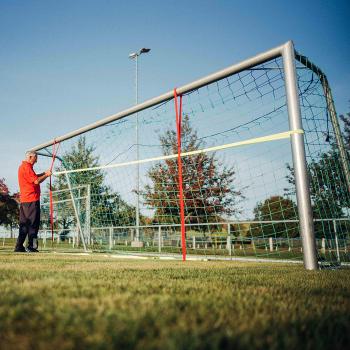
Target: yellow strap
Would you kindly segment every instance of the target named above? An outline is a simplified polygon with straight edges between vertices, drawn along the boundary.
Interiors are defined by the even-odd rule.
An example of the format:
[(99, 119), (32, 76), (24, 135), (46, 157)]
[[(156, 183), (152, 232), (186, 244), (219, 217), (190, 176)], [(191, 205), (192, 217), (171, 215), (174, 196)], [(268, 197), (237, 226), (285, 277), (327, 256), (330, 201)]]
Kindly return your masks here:
[[(207, 148), (203, 149), (186, 152), (182, 152), (180, 155), (183, 157), (190, 156), (198, 154), (211, 152), (242, 146), (255, 144), (289, 138), (292, 134), (303, 134), (304, 130), (298, 129), (297, 130), (289, 131), (270, 135), (227, 144)], [(177, 158), (177, 154), (172, 154), (170, 155), (157, 157), (120, 163), (112, 164), (101, 166), (80, 169), (68, 170), (64, 171), (54, 172), (53, 175), (58, 176), (64, 174), (73, 173), (103, 169), (121, 167), (125, 166), (141, 164), (151, 162), (172, 159)]]

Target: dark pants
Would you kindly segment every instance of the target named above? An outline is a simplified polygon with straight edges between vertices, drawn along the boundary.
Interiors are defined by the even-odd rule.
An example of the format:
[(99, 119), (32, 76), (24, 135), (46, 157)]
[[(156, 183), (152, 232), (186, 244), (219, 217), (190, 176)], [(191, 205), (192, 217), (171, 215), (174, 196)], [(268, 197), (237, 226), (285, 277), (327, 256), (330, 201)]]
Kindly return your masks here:
[(24, 246), (23, 245), (27, 235), (28, 235), (28, 248), (37, 248), (37, 238), (40, 222), (40, 201), (36, 201), (34, 202), (20, 203), (19, 227), (19, 234), (17, 239), (16, 248), (20, 248)]

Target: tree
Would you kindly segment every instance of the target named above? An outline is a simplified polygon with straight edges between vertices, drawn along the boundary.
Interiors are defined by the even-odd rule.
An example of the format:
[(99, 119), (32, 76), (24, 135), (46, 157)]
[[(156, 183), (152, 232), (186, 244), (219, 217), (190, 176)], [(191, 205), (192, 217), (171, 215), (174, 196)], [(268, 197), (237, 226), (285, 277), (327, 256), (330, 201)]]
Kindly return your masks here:
[[(350, 198), (346, 180), (344, 174), (343, 166), (341, 162), (340, 154), (336, 143), (334, 137), (329, 137), (330, 146), (329, 150), (318, 154), (317, 158), (307, 164), (310, 183), (310, 193), (314, 219), (322, 219), (324, 220), (315, 222), (315, 231), (316, 237), (323, 237), (327, 232), (330, 233), (334, 232), (332, 222), (324, 219), (343, 218), (350, 208)], [(344, 122), (344, 132), (343, 136), (347, 150), (350, 151), (350, 113), (345, 116), (340, 116)], [(287, 180), (291, 187), (284, 190), (288, 195), (295, 195), (295, 185), (294, 170), (291, 165), (287, 165), (288, 172)]]
[[(344, 210), (350, 207), (350, 199), (346, 182), (344, 178), (343, 170), (340, 158), (339, 153), (334, 147), (328, 152), (322, 153), (317, 159), (308, 164), (308, 171), (310, 182), (310, 194), (312, 202), (314, 219), (339, 218), (344, 216)], [(292, 187), (285, 189), (289, 195), (295, 195), (295, 186), (294, 169), (290, 165), (286, 165), (289, 172), (287, 176), (287, 180)]]
[(5, 179), (0, 179), (0, 225), (4, 225), (6, 227), (10, 227), (12, 234), (12, 230), (16, 225), (17, 227), (19, 213), (18, 204), (18, 194), (10, 194), (8, 187), (5, 183)]
[[(185, 207), (185, 222), (190, 223), (200, 223), (221, 221), (223, 216), (228, 216), (238, 212), (237, 205), (242, 196), (241, 191), (236, 190), (233, 185), (235, 172), (232, 168), (223, 165), (216, 159), (215, 154), (202, 153), (182, 158), (183, 182), (183, 192)], [(147, 205), (154, 210), (154, 223), (180, 223), (179, 211), (178, 170), (177, 158), (163, 160), (154, 165), (147, 173), (151, 183), (147, 185), (141, 193)], [(203, 148), (204, 142), (198, 138), (197, 132), (191, 126), (188, 116), (184, 116), (182, 127), (182, 152), (194, 151)], [(177, 153), (177, 133), (173, 130), (168, 130), (159, 137), (162, 150), (164, 156)]]
[[(86, 206), (87, 186), (90, 186), (91, 201), (90, 222), (92, 227), (100, 227), (113, 226), (130, 225), (132, 218), (135, 218), (135, 211), (134, 207), (126, 203), (117, 192), (105, 184), (105, 175), (103, 171), (99, 169), (84, 171), (68, 174), (73, 196), (80, 215), (80, 219), (83, 224), (86, 220)], [(94, 155), (95, 148), (91, 145), (87, 145), (85, 136), (81, 136), (68, 152), (61, 157), (62, 162), (58, 167), (58, 171), (80, 169), (97, 167), (100, 165), (98, 156)], [(68, 200), (69, 206), (64, 215), (59, 215), (57, 219), (57, 224), (64, 229), (69, 229), (75, 221), (73, 208), (71, 200), (71, 193), (68, 188), (67, 176), (59, 175), (53, 186), (53, 191), (62, 190), (56, 194), (56, 199), (63, 200)]]
[[(255, 220), (262, 221), (274, 221), (297, 220), (297, 206), (291, 199), (280, 196), (272, 196), (267, 199), (257, 204), (257, 205), (254, 209)], [(281, 222), (277, 223), (255, 224), (251, 225), (251, 233), (255, 236), (267, 236), (286, 237), (293, 238), (299, 236), (299, 232), (298, 223), (288, 222)]]
[(0, 194), (4, 195), (8, 195), (9, 194), (9, 190), (7, 185), (5, 184), (5, 180), (4, 178), (0, 178)]

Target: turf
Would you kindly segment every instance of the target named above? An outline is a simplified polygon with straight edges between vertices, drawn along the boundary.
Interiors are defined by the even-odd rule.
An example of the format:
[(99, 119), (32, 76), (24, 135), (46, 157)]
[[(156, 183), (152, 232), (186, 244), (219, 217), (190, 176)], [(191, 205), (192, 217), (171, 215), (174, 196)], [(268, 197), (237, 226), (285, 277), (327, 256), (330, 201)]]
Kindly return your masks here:
[(53, 254), (17, 254), (1, 252), (0, 257), (0, 349), (201, 349), (344, 349), (350, 347), (350, 270), (343, 270), (310, 272), (303, 269), (302, 265), (201, 261), (120, 260), (104, 255), (81, 256)]

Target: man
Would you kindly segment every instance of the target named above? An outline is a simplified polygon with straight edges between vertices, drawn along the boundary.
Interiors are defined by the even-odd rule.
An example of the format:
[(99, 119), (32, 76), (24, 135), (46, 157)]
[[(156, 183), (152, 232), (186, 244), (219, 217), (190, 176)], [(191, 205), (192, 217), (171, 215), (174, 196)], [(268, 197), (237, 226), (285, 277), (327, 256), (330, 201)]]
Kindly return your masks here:
[[(42, 182), (51, 175), (51, 171), (49, 170), (43, 173), (37, 174), (33, 171), (33, 166), (37, 161), (37, 154), (30, 151), (26, 153), (26, 159), (23, 161), (18, 170), (18, 178), (20, 190), (20, 204), (19, 227), (19, 233), (14, 252), (38, 252), (37, 237), (40, 221), (40, 183)], [(28, 245), (26, 250), (23, 245), (27, 235), (28, 235)]]

